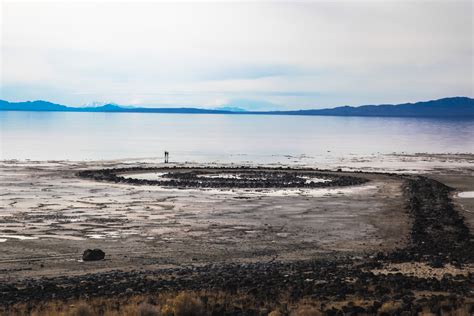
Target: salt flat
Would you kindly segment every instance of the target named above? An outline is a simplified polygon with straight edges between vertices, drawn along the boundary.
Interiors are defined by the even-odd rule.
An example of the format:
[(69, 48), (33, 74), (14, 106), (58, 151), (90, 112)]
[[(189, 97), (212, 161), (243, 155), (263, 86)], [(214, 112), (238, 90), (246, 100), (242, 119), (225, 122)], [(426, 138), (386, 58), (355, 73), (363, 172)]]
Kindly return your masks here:
[[(264, 190), (235, 189), (231, 190), (177, 189), (109, 183), (80, 179), (75, 175), (79, 170), (130, 165), (121, 161), (109, 162), (62, 162), (23, 162), (3, 163), (0, 168), (1, 185), (0, 208), (0, 267), (3, 278), (72, 274), (119, 268), (123, 269), (216, 262), (227, 262), (273, 260), (292, 260), (335, 255), (339, 253), (358, 254), (379, 249), (390, 249), (401, 246), (408, 240), (409, 220), (402, 207), (401, 180), (382, 175), (364, 174), (371, 181), (365, 184), (351, 187), (291, 190), (268, 189)], [(107, 260), (91, 264), (80, 262), (82, 252), (88, 248), (101, 248), (107, 253)]]

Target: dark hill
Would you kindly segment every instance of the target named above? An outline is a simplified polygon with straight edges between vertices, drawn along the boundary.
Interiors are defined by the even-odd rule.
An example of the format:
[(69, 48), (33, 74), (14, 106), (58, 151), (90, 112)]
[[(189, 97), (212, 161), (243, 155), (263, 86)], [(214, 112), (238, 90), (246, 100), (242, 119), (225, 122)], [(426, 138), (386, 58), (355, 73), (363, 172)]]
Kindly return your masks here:
[(241, 115), (250, 114), (273, 115), (314, 115), (337, 116), (371, 116), (394, 117), (426, 117), (449, 118), (474, 117), (474, 99), (466, 97), (452, 97), (442, 99), (422, 102), (393, 105), (389, 104), (375, 105), (367, 105), (355, 107), (349, 106), (338, 107), (331, 109), (317, 109), (303, 110), (281, 111), (244, 111), (218, 110), (194, 108), (137, 108), (123, 107), (112, 104), (108, 104), (98, 107), (69, 107), (44, 101), (32, 101), (12, 103), (7, 101), (0, 100), (0, 111), (50, 111), (73, 112), (113, 112), (146, 113), (172, 113), (195, 114), (230, 114)]
[(292, 115), (321, 115), (344, 116), (386, 116), (409, 117), (455, 117), (474, 116), (474, 99), (463, 97), (453, 97), (423, 102), (409, 103), (394, 105), (387, 104), (379, 105), (367, 105), (356, 107), (347, 106), (337, 107), (332, 109), (312, 110), (286, 111), (281, 112), (281, 114)]

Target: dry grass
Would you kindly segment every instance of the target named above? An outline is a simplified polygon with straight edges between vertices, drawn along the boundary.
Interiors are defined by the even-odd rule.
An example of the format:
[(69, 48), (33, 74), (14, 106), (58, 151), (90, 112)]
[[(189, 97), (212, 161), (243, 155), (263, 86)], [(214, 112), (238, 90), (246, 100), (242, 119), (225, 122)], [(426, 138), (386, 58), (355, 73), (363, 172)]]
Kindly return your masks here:
[(182, 292), (175, 297), (168, 300), (161, 310), (161, 314), (164, 316), (198, 316), (205, 315), (203, 302), (198, 298), (196, 294), (184, 292)]
[(160, 316), (161, 314), (156, 306), (147, 303), (143, 303), (139, 305), (137, 313), (138, 313), (138, 316)]
[[(259, 315), (280, 316), (286, 315), (295, 316), (318, 316), (326, 314), (320, 311), (332, 307), (339, 309), (349, 303), (354, 306), (367, 306), (373, 303), (353, 297), (349, 300), (323, 303), (313, 299), (305, 299), (294, 302), (284, 298), (270, 302), (256, 301), (253, 296), (245, 294), (230, 294), (222, 292), (182, 292), (180, 293), (168, 293), (156, 295), (137, 295), (129, 297), (103, 298), (92, 298), (87, 300), (51, 301), (37, 304), (27, 303), (15, 305), (7, 310), (0, 309), (0, 315), (17, 316), (143, 316), (194, 316), (219, 315), (229, 311), (252, 309)], [(442, 311), (442, 316), (470, 316), (470, 311), (474, 304), (474, 300), (468, 299), (464, 307), (451, 310)], [(394, 313), (401, 305), (397, 302), (385, 302), (378, 312)], [(432, 315), (428, 305), (418, 316), (425, 316)]]
[(386, 302), (380, 307), (379, 311), (382, 313), (386, 313), (389, 314), (393, 313), (398, 310), (401, 306), (401, 303), (399, 302)]
[(291, 313), (291, 316), (321, 316), (325, 314), (323, 313), (316, 308), (312, 306), (308, 306), (305, 305), (298, 307), (296, 310)]
[(92, 310), (89, 306), (84, 304), (80, 304), (75, 310), (70, 313), (71, 316), (94, 316), (95, 313)]

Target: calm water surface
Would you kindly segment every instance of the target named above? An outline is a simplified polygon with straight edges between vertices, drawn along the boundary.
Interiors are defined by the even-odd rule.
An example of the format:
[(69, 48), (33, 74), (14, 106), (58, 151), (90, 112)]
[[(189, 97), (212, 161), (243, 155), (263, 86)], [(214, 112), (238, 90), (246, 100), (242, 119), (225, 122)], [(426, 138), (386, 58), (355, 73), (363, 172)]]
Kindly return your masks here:
[(341, 156), (350, 154), (359, 155), (420, 152), (439, 153), (474, 152), (474, 120), (449, 120), (410, 118), (376, 118), (354, 117), (235, 115), (198, 115), (107, 113), (16, 112), (0, 112), (0, 159), (68, 160), (89, 160), (162, 157), (165, 150), (169, 151), (171, 160), (178, 161), (248, 161), (271, 162), (287, 156), (309, 156), (314, 157), (328, 155)]

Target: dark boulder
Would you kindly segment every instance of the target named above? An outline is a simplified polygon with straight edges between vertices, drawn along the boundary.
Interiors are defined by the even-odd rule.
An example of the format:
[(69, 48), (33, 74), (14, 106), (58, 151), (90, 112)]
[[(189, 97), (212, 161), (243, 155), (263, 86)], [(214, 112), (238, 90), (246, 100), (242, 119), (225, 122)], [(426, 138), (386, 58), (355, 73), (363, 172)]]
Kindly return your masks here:
[(83, 259), (83, 261), (94, 261), (103, 260), (105, 256), (105, 253), (100, 249), (89, 249), (85, 250), (82, 257)]

